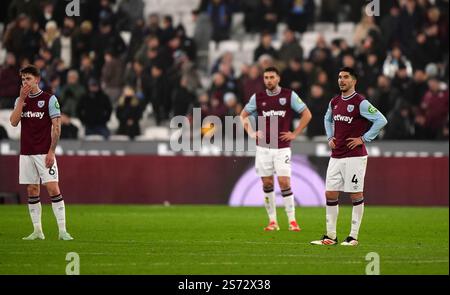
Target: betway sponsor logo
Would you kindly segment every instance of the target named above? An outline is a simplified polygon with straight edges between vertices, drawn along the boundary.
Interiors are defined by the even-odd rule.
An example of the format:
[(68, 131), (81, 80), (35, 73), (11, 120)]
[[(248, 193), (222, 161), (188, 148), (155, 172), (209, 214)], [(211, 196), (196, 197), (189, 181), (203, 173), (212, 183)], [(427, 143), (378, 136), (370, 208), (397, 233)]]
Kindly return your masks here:
[(272, 110), (265, 112), (266, 111), (262, 111), (262, 115), (265, 117), (276, 116), (285, 117), (286, 111), (277, 111)]
[(24, 118), (36, 118), (41, 119), (43, 118), (45, 113), (43, 112), (34, 112), (29, 111), (25, 112), (22, 112), (21, 117)]
[(350, 124), (352, 122), (353, 118), (354, 117), (344, 116), (338, 114), (333, 117), (334, 121), (348, 122), (346, 123)]

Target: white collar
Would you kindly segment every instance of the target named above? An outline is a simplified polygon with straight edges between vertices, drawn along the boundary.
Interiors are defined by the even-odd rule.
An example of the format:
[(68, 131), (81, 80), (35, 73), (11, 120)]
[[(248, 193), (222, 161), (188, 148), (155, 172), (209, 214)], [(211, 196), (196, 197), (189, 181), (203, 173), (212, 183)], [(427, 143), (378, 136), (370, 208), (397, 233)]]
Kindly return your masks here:
[(37, 93), (33, 94), (30, 93), (28, 96), (30, 98), (34, 98), (42, 94), (43, 90), (38, 91)]
[(348, 100), (352, 98), (357, 94), (356, 91), (351, 94), (347, 96), (343, 96), (341, 93), (341, 98), (344, 100)]
[(275, 96), (279, 94), (280, 94), (281, 90), (281, 87), (278, 86), (278, 87), (273, 90), (275, 91), (271, 91), (267, 89), (266, 88), (266, 92), (268, 96)]

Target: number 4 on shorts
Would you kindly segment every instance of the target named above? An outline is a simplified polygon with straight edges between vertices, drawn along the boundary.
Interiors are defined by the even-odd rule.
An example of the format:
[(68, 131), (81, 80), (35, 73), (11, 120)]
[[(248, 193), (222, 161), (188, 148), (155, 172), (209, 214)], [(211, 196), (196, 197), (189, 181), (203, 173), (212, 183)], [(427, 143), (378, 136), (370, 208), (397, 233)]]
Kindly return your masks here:
[(356, 178), (356, 174), (354, 174), (352, 179), (351, 182), (357, 184), (358, 183), (358, 179)]

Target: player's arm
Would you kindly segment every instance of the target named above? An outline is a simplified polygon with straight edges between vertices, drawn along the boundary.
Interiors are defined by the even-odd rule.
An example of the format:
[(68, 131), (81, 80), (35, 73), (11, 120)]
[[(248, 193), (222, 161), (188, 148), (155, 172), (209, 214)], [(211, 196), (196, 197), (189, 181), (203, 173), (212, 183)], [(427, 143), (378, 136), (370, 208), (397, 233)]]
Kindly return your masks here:
[(300, 119), (298, 125), (293, 132), (281, 132), (280, 140), (284, 141), (291, 141), (295, 139), (299, 135), (300, 135), (309, 123), (312, 118), (312, 114), (306, 105), (296, 93), (292, 91), (291, 98), (291, 108), (296, 112), (300, 114)]
[(249, 101), (242, 111), (240, 115), (240, 119), (243, 126), (245, 130), (249, 136), (250, 137), (254, 139), (257, 137), (260, 138), (262, 137), (262, 132), (258, 131), (259, 132), (255, 132), (251, 125), (251, 123), (249, 119), (256, 111), (256, 95), (253, 95), (250, 99)]
[(10, 122), (13, 127), (16, 127), (19, 123), (21, 119), (21, 115), (25, 104), (25, 100), (31, 90), (30, 86), (27, 85), (22, 87), (21, 86), (20, 95), (16, 100), (14, 109), (11, 115), (10, 116)]
[(360, 114), (365, 118), (373, 123), (370, 129), (361, 137), (364, 142), (370, 142), (376, 138), (388, 122), (384, 115), (375, 108), (368, 100), (363, 100), (360, 105)]
[(324, 117), (324, 125), (326, 133), (326, 134), (330, 148), (333, 149), (336, 147), (335, 142), (334, 132), (333, 125), (334, 122), (333, 121), (332, 111), (331, 102), (330, 102), (326, 113)]
[(360, 103), (360, 113), (363, 117), (373, 123), (370, 129), (360, 137), (356, 138), (348, 138), (347, 141), (348, 141), (347, 146), (351, 149), (355, 148), (356, 146), (364, 144), (365, 142), (369, 142), (375, 139), (378, 135), (383, 127), (387, 124), (387, 120), (384, 115), (379, 112), (368, 100), (365, 100)]
[(60, 138), (61, 132), (61, 120), (60, 107), (58, 102), (55, 96), (52, 96), (49, 101), (49, 113), (51, 120), (52, 124), (51, 137), (51, 144), (45, 160), (46, 167), (50, 169), (53, 165), (55, 160), (55, 154), (56, 148)]

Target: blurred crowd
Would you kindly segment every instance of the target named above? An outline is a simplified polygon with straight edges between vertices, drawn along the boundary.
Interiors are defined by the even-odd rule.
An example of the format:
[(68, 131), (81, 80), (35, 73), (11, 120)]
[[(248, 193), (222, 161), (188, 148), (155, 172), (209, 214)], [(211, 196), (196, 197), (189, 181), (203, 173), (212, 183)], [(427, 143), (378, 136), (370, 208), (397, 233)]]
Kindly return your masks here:
[[(79, 17), (68, 17), (65, 13), (66, 1), (36, 0), (13, 0), (1, 2), (9, 8), (2, 12), (0, 22), (4, 23), (2, 45), (6, 50), (5, 60), (0, 69), (0, 108), (12, 108), (20, 86), (19, 68), (30, 63), (38, 67), (42, 75), (40, 88), (55, 94), (59, 99), (63, 114), (63, 138), (76, 138), (78, 133), (70, 118), (78, 118), (84, 126), (86, 135), (96, 134), (108, 138), (111, 133), (125, 135), (132, 139), (142, 134), (141, 123), (150, 114), (156, 125), (164, 125), (174, 116), (191, 114), (193, 106), (201, 108), (203, 117), (213, 114), (222, 118), (228, 115), (238, 115), (252, 94), (264, 89), (262, 74), (264, 68), (274, 65), (282, 69), (281, 85), (292, 89), (300, 95), (312, 112), (313, 119), (307, 129), (307, 137), (324, 136), (323, 117), (331, 97), (337, 93), (337, 72), (340, 67), (347, 66), (355, 68), (359, 76), (357, 91), (365, 95), (390, 120), (382, 135), (382, 139), (448, 140), (448, 108), (448, 1), (412, 0), (382, 1), (380, 17), (365, 15), (363, 8), (364, 0), (323, 0), (319, 8), (313, 0), (202, 0), (192, 11), (192, 20), (195, 24), (194, 35), (188, 36), (184, 26), (173, 21), (174, 15), (145, 14), (145, 0), (81, 0), (81, 13)], [(225, 52), (204, 71), (198, 68), (199, 52), (212, 41), (219, 42), (232, 38), (232, 20), (235, 13), (244, 13), (243, 25), (247, 35), (257, 35), (261, 42), (254, 51), (253, 58), (236, 68), (233, 53)], [(314, 47), (306, 56), (299, 41), (304, 33), (313, 29), (316, 22), (355, 22), (353, 47), (345, 39), (336, 39), (329, 42), (320, 34)], [(107, 124), (114, 112), (119, 122), (118, 130), (109, 130)], [(281, 23), (288, 25), (280, 35), (277, 28)], [(281, 48), (274, 48), (274, 40), (281, 40)], [(120, 32), (130, 32), (127, 41)], [(0, 137), (7, 137), (0, 125)]]

